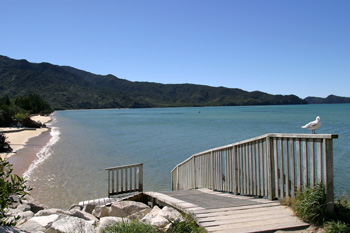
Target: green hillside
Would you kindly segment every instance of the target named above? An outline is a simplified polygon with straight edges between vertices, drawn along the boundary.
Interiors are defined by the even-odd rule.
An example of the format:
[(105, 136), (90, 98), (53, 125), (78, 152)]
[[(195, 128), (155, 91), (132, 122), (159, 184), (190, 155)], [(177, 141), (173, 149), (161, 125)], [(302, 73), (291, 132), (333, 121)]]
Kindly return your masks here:
[(10, 98), (14, 98), (31, 94), (38, 94), (45, 100), (55, 109), (86, 109), (109, 108), (126, 108), (159, 107), (208, 106), (260, 105), (301, 104), (305, 104), (305, 101), (294, 95), (272, 95), (258, 91), (250, 92), (235, 88), (213, 87), (203, 85), (187, 84), (165, 84), (145, 82), (133, 82), (118, 78), (112, 75), (97, 75), (70, 67), (53, 65), (48, 63), (31, 63), (25, 60), (15, 60), (4, 56), (0, 56), (0, 96), (6, 95)]

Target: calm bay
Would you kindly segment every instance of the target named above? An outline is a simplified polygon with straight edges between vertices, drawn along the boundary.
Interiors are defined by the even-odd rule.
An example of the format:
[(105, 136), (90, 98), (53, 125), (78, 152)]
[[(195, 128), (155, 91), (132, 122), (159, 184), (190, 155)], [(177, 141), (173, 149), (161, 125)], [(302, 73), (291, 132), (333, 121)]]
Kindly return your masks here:
[(38, 154), (38, 159), (24, 175), (29, 179), (29, 184), (34, 188), (31, 194), (35, 200), (51, 207), (66, 208), (79, 201), (107, 197), (107, 173), (104, 168), (135, 163), (144, 163), (144, 190), (149, 191), (171, 190), (171, 176), (170, 172), (176, 165), (194, 154), (208, 149), (225, 145), (269, 133), (312, 133), (300, 126), (316, 119), (316, 115), (321, 117), (322, 127), (315, 132), (322, 134), (339, 134), (339, 139), (334, 139), (334, 171), (335, 191), (336, 195), (340, 195), (344, 192), (350, 193), (350, 175), (349, 171), (350, 165), (350, 104), (335, 104), (329, 105), (248, 106), (230, 107), (173, 108), (143, 109), (123, 109), (58, 111), (54, 113), (51, 128), (51, 140)]

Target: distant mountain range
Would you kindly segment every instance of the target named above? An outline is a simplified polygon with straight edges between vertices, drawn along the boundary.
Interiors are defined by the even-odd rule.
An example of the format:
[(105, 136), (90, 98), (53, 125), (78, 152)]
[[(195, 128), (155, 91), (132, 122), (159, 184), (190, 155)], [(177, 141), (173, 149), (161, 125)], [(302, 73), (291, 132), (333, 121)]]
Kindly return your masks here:
[(32, 93), (38, 94), (50, 104), (55, 109), (86, 109), (109, 108), (138, 108), (161, 107), (217, 106), (256, 105), (274, 105), (320, 103), (350, 103), (350, 98), (333, 96), (333, 95), (326, 98), (310, 97), (302, 99), (294, 95), (273, 95), (258, 91), (249, 92), (236, 88), (212, 87), (203, 85), (187, 84), (165, 84), (146, 82), (133, 82), (110, 75), (97, 75), (71, 67), (54, 65), (47, 63), (31, 63), (26, 60), (17, 60), (9, 58), (5, 56), (0, 56), (0, 97), (6, 95), (11, 98), (19, 97), (28, 95)]

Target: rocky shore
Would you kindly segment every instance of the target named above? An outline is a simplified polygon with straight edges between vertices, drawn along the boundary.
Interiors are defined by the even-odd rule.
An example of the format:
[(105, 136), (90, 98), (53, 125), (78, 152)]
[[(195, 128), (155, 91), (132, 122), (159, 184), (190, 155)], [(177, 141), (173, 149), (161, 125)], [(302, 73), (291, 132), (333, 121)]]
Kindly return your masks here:
[(20, 203), (7, 211), (11, 216), (9, 220), (13, 220), (16, 215), (20, 217), (15, 227), (0, 226), (0, 232), (14, 232), (21, 233), (28, 232), (39, 233), (43, 232), (48, 233), (70, 233), (74, 232), (97, 233), (101, 232), (106, 227), (121, 222), (137, 221), (150, 224), (165, 232), (171, 226), (172, 222), (183, 221), (181, 213), (171, 207), (166, 206), (162, 208), (156, 205), (152, 208), (144, 203), (136, 201), (123, 200), (114, 202), (110, 205), (103, 205), (89, 204), (84, 206), (78, 205), (73, 205), (67, 210), (57, 209), (53, 208), (49, 209), (42, 205), (26, 202)]

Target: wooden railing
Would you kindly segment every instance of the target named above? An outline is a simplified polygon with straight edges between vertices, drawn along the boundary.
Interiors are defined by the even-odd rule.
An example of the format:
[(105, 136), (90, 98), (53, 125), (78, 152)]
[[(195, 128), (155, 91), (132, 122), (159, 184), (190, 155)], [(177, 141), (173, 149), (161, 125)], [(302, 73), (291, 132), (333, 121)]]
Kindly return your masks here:
[(143, 164), (142, 163), (138, 164), (135, 164), (108, 168), (104, 169), (108, 171), (108, 197), (119, 194), (138, 191), (141, 192), (143, 191)]
[(258, 137), (195, 154), (183, 162), (177, 165), (172, 171), (172, 190), (182, 190), (200, 188), (208, 188), (214, 190), (242, 194), (260, 196), (266, 196), (270, 199), (282, 198), (286, 197), (295, 196), (298, 191), (303, 191), (305, 187), (312, 187), (316, 184), (321, 182), (325, 184), (328, 207), (328, 210), (332, 212), (334, 199), (333, 188), (333, 139), (338, 138), (338, 135), (326, 134), (268, 134)]

